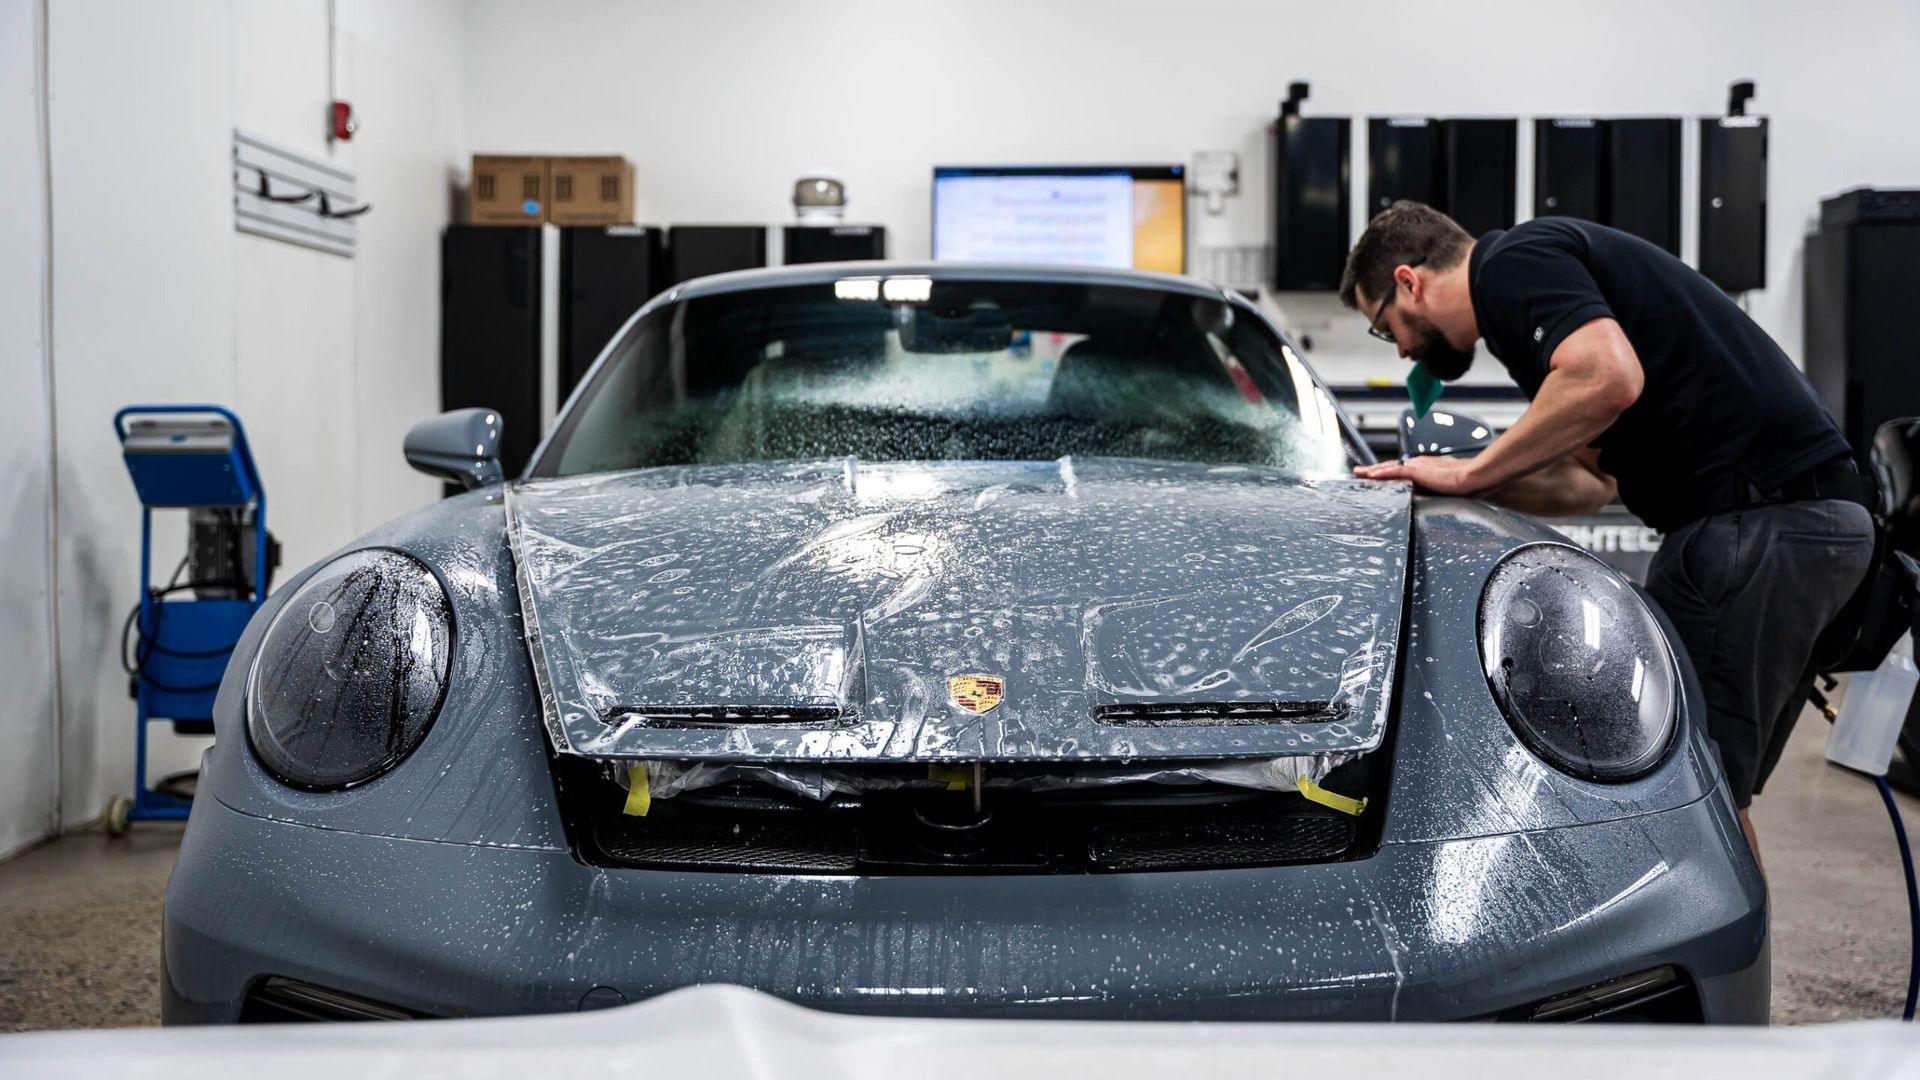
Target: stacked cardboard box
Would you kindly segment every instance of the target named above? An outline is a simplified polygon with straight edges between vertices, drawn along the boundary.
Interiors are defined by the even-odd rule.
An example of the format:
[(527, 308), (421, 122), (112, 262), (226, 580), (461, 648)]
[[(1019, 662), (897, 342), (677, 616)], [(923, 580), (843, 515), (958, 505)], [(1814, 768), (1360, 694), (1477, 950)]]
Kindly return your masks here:
[(534, 156), (474, 155), (472, 162), (468, 220), (475, 224), (504, 224), (517, 225), (538, 224), (546, 222), (549, 175), (547, 158)]
[(633, 166), (622, 156), (557, 156), (549, 159), (552, 193), (548, 220), (559, 225), (627, 225), (634, 221)]
[(475, 155), (472, 160), (469, 220), (475, 224), (499, 224), (624, 225), (633, 223), (633, 166), (623, 156), (550, 156)]

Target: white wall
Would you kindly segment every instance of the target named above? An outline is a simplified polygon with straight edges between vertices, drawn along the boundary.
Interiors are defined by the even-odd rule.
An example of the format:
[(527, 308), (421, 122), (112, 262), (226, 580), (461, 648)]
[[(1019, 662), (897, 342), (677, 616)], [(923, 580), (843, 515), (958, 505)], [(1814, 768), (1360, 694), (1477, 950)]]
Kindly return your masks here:
[(361, 226), (352, 300), (354, 315), (353, 361), (357, 393), (354, 417), (356, 519), (362, 532), (438, 496), (440, 485), (405, 467), (400, 449), (406, 429), (439, 409), (440, 234), (452, 218), (456, 184), (466, 175), (469, 152), (464, 109), (464, 9), (458, 0), (393, 4), (392, 0), (345, 0), (340, 7), (340, 85), (354, 100), (364, 128), (354, 141), (360, 190), (379, 204)]
[[(1188, 161), (1196, 149), (1238, 150), (1243, 194), (1222, 221), (1195, 220), (1199, 240), (1233, 245), (1265, 242), (1265, 130), (1292, 79), (1312, 82), (1309, 112), (1337, 115), (1687, 115), (1719, 115), (1732, 80), (1757, 79), (1754, 111), (1772, 117), (1768, 288), (1749, 297), (1754, 316), (1797, 357), (1800, 346), (1800, 239), (1822, 196), (1858, 183), (1920, 183), (1920, 141), (1909, 134), (1920, 90), (1920, 5), (1901, 0), (1526, 3), (1358, 4), (1274, 0), (972, 0), (934, 5), (885, 0), (526, 3), (488, 0), (472, 9), (467, 63), (469, 128), (476, 151), (622, 151), (635, 161), (641, 221), (788, 221), (790, 179), (824, 164), (848, 178), (852, 219), (888, 225), (895, 257), (928, 255), (930, 166), (937, 163)], [(1349, 348), (1366, 359), (1344, 374), (1405, 374), (1325, 302), (1294, 300), (1309, 325), (1329, 325), (1316, 360), (1326, 370)], [(1364, 125), (1355, 125), (1355, 186), (1364, 189)], [(1523, 124), (1523, 207), (1530, 204), (1529, 127)]]
[(8, 572), (0, 577), (0, 626), (7, 634), (0, 652), (0, 686), (6, 687), (6, 707), (0, 711), (0, 858), (57, 828), (57, 739), (50, 570), (51, 450), (47, 401), (45, 318), (48, 282), (44, 156), (40, 130), (42, 98), (38, 73), (41, 22), (39, 0), (0, 0), (0, 191), (8, 194), (0, 203), (0, 400), (10, 403), (9, 420), (0, 429), (0, 550), (7, 553)]
[[(338, 86), (365, 121), (355, 141), (329, 150), (323, 133), (329, 68), (326, 0), (167, 0), (52, 4), (49, 32), (52, 168), (54, 376), (59, 475), (57, 530), (62, 707), (61, 819), (69, 825), (95, 816), (110, 794), (132, 789), (133, 712), (117, 657), (120, 620), (137, 597), (139, 508), (107, 423), (115, 409), (127, 403), (200, 400), (231, 404), (245, 421), (269, 495), (269, 523), (286, 544), (282, 578), (389, 517), (434, 498), (438, 487), (405, 467), (398, 448), (407, 425), (438, 410), (438, 232), (448, 220), (447, 176), (467, 152), (461, 122), (461, 9), (454, 0), (340, 0), (333, 66)], [(359, 193), (376, 208), (360, 221), (360, 251), (351, 260), (233, 232), (230, 135), (236, 126), (359, 172)], [(161, 726), (149, 775), (192, 766), (204, 741), (176, 739)], [(158, 518), (158, 536), (177, 545), (178, 518)], [(8, 618), (10, 648), (20, 625)]]

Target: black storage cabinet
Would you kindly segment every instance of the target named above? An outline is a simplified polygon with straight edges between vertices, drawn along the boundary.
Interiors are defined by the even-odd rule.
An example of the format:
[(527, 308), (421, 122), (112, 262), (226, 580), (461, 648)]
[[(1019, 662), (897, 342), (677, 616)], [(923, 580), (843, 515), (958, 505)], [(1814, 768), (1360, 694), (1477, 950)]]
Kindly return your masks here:
[(1365, 215), (1369, 220), (1398, 200), (1408, 199), (1440, 207), (1443, 202), (1439, 185), (1441, 170), (1439, 127), (1434, 121), (1418, 118), (1375, 118), (1368, 120), (1368, 194)]
[(1535, 124), (1534, 169), (1534, 217), (1568, 216), (1596, 222), (1603, 219), (1602, 178), (1604, 129), (1601, 121), (1590, 119), (1537, 119)]
[(1808, 237), (1805, 250), (1804, 363), (1809, 378), (1863, 462), (1875, 430), (1886, 420), (1920, 414), (1920, 363), (1916, 363), (1910, 324), (1912, 283), (1920, 274), (1920, 190), (1881, 191), (1858, 189), (1822, 201), (1820, 230)]
[(634, 313), (665, 286), (664, 229), (646, 226), (574, 226), (561, 229), (558, 392), (563, 402), (605, 346)]
[(675, 225), (670, 229), (668, 247), (669, 279), (673, 285), (698, 277), (726, 272), (767, 266), (767, 228), (759, 225)]
[(1680, 188), (1682, 119), (1678, 118), (1624, 118), (1605, 121), (1605, 224), (1647, 240), (1676, 256), (1680, 255)]
[(882, 260), (886, 258), (886, 231), (884, 227), (871, 225), (813, 226), (789, 225), (783, 231), (784, 264), (801, 264), (843, 261)]
[(1350, 244), (1350, 118), (1282, 115), (1270, 129), (1270, 159), (1272, 166), (1271, 267), (1273, 287), (1282, 290), (1336, 290)]
[(442, 236), (441, 408), (488, 407), (498, 412), (505, 424), (500, 445), (501, 465), (510, 478), (522, 472), (540, 438), (541, 368), (541, 232), (537, 226), (452, 225)]
[(1541, 119), (1535, 121), (1534, 216), (1569, 216), (1607, 225), (1643, 238), (1677, 256), (1680, 250), (1681, 119), (1668, 117), (1597, 119)]
[(1756, 117), (1703, 118), (1700, 122), (1699, 233), (1699, 271), (1724, 290), (1736, 292), (1765, 287), (1768, 131), (1766, 118)]
[(1438, 122), (1439, 163), (1438, 192), (1439, 203), (1469, 234), (1478, 237), (1496, 229), (1508, 228), (1514, 223), (1516, 203), (1517, 119), (1478, 118), (1474, 119), (1446, 119)]
[(1516, 191), (1517, 121), (1510, 119), (1465, 119), (1371, 118), (1368, 127), (1368, 200), (1366, 211), (1370, 218), (1401, 198), (1422, 202), (1444, 211), (1475, 237), (1514, 224)]

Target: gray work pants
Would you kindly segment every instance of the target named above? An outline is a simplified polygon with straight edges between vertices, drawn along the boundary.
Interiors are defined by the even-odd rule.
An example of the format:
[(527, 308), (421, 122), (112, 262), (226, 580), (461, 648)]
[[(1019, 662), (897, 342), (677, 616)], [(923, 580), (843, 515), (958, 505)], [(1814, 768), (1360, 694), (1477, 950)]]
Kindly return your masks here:
[(1819, 499), (1755, 505), (1704, 517), (1669, 534), (1650, 565), (1646, 588), (1664, 609), (1691, 657), (1706, 699), (1709, 732), (1718, 743), (1735, 804), (1744, 809), (1772, 770), (1804, 702), (1812, 673), (1808, 665), (1816, 640), (1865, 578), (1874, 548), (1873, 522), (1867, 510), (1853, 502)]

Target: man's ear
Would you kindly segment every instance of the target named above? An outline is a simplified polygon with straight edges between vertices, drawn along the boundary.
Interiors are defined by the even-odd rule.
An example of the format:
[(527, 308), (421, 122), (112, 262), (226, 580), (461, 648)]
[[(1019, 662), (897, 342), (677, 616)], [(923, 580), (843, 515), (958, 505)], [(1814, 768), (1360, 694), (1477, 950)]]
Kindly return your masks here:
[(1416, 303), (1422, 299), (1424, 292), (1423, 282), (1413, 267), (1406, 264), (1395, 267), (1394, 277), (1396, 291), (1401, 286), (1408, 288), (1410, 301)]

